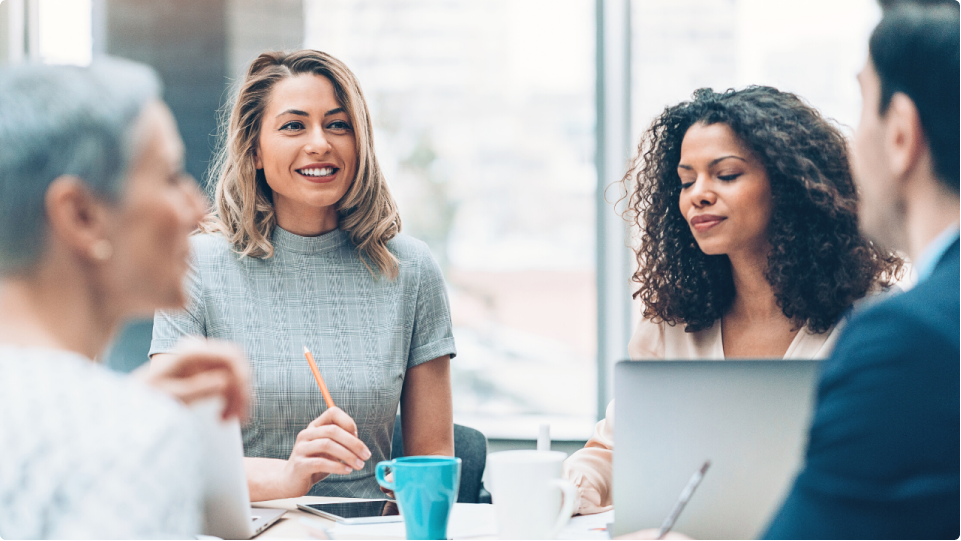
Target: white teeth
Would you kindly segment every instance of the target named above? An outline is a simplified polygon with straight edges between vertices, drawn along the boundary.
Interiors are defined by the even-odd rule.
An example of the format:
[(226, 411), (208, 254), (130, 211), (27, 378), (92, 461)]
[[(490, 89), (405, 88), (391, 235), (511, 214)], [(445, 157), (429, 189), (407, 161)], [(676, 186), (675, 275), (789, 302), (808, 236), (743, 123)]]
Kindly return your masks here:
[(303, 169), (299, 170), (300, 173), (309, 176), (317, 177), (328, 176), (332, 175), (334, 172), (334, 168), (330, 167), (326, 167), (322, 168), (317, 168)]

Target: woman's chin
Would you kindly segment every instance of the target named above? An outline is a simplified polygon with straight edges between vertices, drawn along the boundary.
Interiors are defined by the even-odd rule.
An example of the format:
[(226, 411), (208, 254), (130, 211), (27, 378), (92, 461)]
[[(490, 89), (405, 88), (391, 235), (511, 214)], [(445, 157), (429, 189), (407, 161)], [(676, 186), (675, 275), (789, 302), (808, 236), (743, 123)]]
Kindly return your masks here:
[(728, 253), (726, 247), (720, 246), (716, 243), (707, 242), (701, 243), (699, 241), (698, 246), (702, 252), (706, 255), (724, 255)]

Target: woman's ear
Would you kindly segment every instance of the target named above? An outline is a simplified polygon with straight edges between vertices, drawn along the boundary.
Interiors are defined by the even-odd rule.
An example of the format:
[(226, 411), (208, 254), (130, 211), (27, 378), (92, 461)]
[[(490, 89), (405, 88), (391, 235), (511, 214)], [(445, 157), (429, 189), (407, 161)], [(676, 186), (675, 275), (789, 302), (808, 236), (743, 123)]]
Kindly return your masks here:
[(54, 180), (48, 188), (45, 197), (45, 205), (49, 237), (67, 250), (84, 259), (101, 261), (109, 258), (112, 250), (108, 237), (109, 229), (109, 214), (104, 202), (94, 194), (84, 182), (75, 176), (65, 175)]
[(255, 169), (262, 169), (264, 168), (262, 160), (260, 156), (260, 152), (258, 147), (254, 147), (253, 154)]

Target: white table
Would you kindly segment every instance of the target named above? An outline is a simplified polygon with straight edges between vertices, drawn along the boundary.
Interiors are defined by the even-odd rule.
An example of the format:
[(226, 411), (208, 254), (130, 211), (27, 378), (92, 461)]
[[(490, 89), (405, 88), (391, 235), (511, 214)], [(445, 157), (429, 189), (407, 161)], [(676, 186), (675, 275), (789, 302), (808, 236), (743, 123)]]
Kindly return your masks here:
[[(297, 509), (297, 504), (326, 503), (352, 501), (348, 498), (340, 498), (305, 496), (305, 497), (258, 502), (253, 506), (288, 510), (286, 514), (276, 523), (256, 537), (256, 539), (312, 539), (308, 526), (298, 519), (305, 517), (328, 529), (336, 527), (336, 522)], [(489, 539), (496, 539), (496, 520), (493, 507), (488, 505), (468, 504), (456, 504), (448, 531), (454, 538)], [(575, 517), (561, 535), (559, 539), (608, 539), (606, 532), (595, 529), (613, 520), (611, 512), (606, 514), (583, 517)], [(386, 536), (378, 535), (365, 538), (403, 538), (399, 536)], [(358, 539), (366, 537), (358, 535)]]

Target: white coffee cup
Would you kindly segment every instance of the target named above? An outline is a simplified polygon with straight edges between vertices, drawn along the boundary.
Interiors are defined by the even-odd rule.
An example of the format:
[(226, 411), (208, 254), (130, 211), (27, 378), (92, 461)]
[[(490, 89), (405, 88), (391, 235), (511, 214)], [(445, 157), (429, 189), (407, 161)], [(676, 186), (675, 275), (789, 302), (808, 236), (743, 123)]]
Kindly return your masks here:
[(485, 484), (491, 493), (497, 516), (499, 536), (504, 539), (555, 539), (570, 519), (576, 495), (576, 488), (572, 483), (562, 478), (562, 465), (567, 453), (556, 451), (517, 450), (493, 453), (488, 456), (487, 468), (488, 476)]

